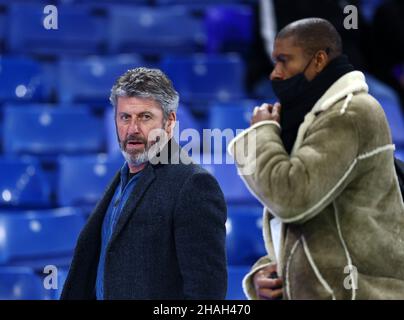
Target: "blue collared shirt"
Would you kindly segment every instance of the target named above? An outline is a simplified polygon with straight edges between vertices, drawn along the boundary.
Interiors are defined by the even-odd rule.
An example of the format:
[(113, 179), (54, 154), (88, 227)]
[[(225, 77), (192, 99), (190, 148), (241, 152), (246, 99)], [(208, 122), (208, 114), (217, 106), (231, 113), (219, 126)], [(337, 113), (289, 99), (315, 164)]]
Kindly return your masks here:
[(125, 162), (120, 171), (120, 183), (117, 187), (105, 215), (101, 232), (101, 248), (96, 281), (96, 294), (97, 300), (104, 300), (104, 279), (105, 257), (108, 245), (118, 220), (127, 201), (134, 189), (141, 174), (141, 172), (136, 174), (128, 181), (129, 168), (126, 162)]

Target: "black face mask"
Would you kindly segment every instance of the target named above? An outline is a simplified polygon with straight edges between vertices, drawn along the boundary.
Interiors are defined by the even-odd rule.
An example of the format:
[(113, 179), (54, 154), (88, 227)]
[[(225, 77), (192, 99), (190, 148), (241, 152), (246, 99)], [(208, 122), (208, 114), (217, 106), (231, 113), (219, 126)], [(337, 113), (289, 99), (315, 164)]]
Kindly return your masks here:
[(313, 80), (309, 81), (305, 78), (304, 73), (314, 57), (310, 60), (303, 71), (296, 75), (286, 80), (277, 80), (272, 81), (273, 89), (282, 105), (281, 118), (280, 123), (282, 128), (281, 137), (287, 152), (290, 153), (294, 144), (300, 124), (303, 122), (305, 116), (313, 107), (318, 100), (327, 90), (332, 84), (345, 74), (354, 70), (353, 66), (349, 62), (348, 58), (344, 55), (340, 55), (332, 60)]
[(310, 81), (308, 81), (304, 74), (306, 70), (312, 61), (314, 57), (314, 55), (306, 65), (303, 71), (285, 80), (271, 80), (272, 87), (275, 94), (278, 98), (281, 104), (288, 104), (292, 103), (304, 94), (307, 93), (307, 89), (310, 85)]

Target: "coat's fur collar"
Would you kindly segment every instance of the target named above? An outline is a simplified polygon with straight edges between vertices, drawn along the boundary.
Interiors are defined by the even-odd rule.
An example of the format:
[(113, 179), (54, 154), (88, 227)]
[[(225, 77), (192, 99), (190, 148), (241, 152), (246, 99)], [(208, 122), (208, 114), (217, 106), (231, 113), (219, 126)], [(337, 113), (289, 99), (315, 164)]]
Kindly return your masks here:
[(360, 92), (368, 93), (368, 86), (365, 81), (365, 77), (363, 73), (359, 71), (353, 71), (344, 75), (337, 80), (324, 94), (316, 103), (313, 108), (311, 112), (315, 113), (327, 110), (329, 108), (338, 101), (352, 93), (352, 94)]
[(301, 145), (305, 134), (307, 130), (313, 122), (318, 114), (328, 109), (341, 99), (346, 98), (346, 103), (344, 103), (341, 113), (342, 115), (348, 106), (349, 103), (352, 99), (353, 94), (361, 92), (368, 93), (368, 86), (365, 81), (365, 77), (363, 73), (359, 71), (352, 71), (339, 78), (324, 94), (316, 103), (310, 112), (305, 117), (304, 122), (300, 125), (296, 139), (291, 154), (292, 156)]

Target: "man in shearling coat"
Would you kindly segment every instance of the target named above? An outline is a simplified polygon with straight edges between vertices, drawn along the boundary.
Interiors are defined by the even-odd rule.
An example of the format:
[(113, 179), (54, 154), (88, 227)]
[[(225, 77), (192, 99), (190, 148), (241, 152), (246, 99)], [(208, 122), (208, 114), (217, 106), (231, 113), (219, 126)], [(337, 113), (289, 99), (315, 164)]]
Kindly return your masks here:
[[(268, 254), (257, 261), (243, 281), (245, 293), (251, 299), (404, 299), (404, 208), (393, 160), (394, 147), (386, 117), (380, 104), (369, 94), (364, 75), (352, 67), (342, 52), (341, 40), (335, 29), (328, 21), (316, 17), (295, 21), (282, 29), (276, 37), (273, 55), (275, 65), (270, 77), (275, 92), (280, 102), (274, 105), (266, 104), (255, 108), (250, 127), (234, 139), (229, 146), (229, 152), (234, 155), (240, 173), (248, 187), (264, 206), (264, 239)], [(246, 159), (244, 153), (248, 141), (255, 141), (255, 148)]]
[(225, 235), (226, 207), (223, 194), (216, 180), (205, 170), (191, 162), (172, 137), (178, 103), (178, 94), (174, 89), (170, 80), (158, 69), (137, 68), (128, 71), (118, 79), (111, 92), (111, 101), (115, 109), (115, 120), (119, 144), (126, 161), (109, 186), (80, 234), (69, 273), (63, 290), (61, 299), (225, 299), (227, 279), (225, 247)]

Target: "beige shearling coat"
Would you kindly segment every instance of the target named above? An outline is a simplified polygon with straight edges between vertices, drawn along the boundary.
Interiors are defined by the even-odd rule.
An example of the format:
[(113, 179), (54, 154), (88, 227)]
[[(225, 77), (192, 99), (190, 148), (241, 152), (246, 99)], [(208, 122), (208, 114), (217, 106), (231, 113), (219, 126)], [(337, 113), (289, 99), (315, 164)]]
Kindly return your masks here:
[[(274, 121), (263, 121), (257, 123), (237, 136), (229, 145), (228, 151), (234, 156), (237, 167), (242, 178), (250, 190), (264, 206), (263, 233), (268, 255), (258, 260), (243, 282), (244, 290), (249, 299), (257, 299), (251, 278), (257, 270), (271, 263), (277, 263), (278, 273), (284, 280), (283, 299), (404, 299), (404, 207), (393, 162), (394, 147), (386, 117), (380, 104), (369, 94), (364, 75), (357, 70), (346, 74), (336, 81), (317, 102), (301, 124), (296, 141), (290, 156), (286, 153), (280, 137), (280, 125)], [(269, 221), (275, 217), (282, 222), (279, 260), (275, 255)], [(245, 156), (249, 139), (255, 140), (254, 149)]]

